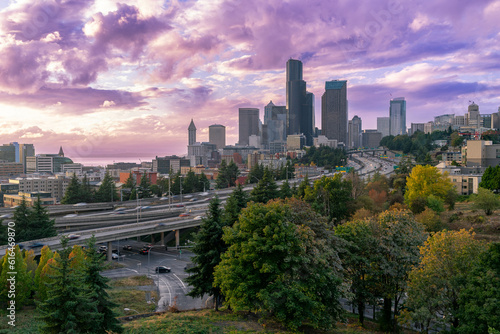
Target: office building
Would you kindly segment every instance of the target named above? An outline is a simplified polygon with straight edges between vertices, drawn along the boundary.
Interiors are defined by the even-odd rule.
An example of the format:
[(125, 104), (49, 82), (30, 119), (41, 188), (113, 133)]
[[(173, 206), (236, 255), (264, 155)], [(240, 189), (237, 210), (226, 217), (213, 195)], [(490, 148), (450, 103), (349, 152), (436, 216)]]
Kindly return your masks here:
[(0, 147), (0, 161), (7, 162), (16, 162), (16, 157), (15, 146), (11, 144), (5, 144), (1, 146)]
[(362, 136), (362, 146), (366, 148), (376, 148), (380, 146), (380, 142), (382, 138), (382, 134), (376, 130), (374, 129), (368, 129), (363, 131)]
[(406, 134), (406, 102), (404, 96), (399, 98), (395, 98), (390, 101), (390, 135), (396, 136)]
[(480, 118), (479, 107), (477, 104), (473, 103), (468, 106), (468, 112), (466, 115), (466, 125), (473, 128), (478, 128), (480, 123)]
[(260, 135), (259, 130), (259, 108), (239, 108), (239, 142), (238, 142), (240, 146), (249, 146), (249, 137), (252, 135)]
[(216, 145), (217, 150), (222, 149), (225, 145), (226, 147), (226, 127), (222, 125), (218, 124), (214, 124), (209, 126), (209, 143)]
[(72, 160), (66, 157), (62, 157), (57, 154), (38, 154), (40, 155), (26, 157), (26, 173), (45, 173), (50, 174), (59, 173), (63, 172), (62, 166), (65, 164), (73, 164)]
[(296, 135), (288, 135), (287, 138), (287, 150), (289, 151), (300, 150), (304, 147), (306, 140), (305, 136), (303, 134), (300, 134)]
[(339, 143), (347, 143), (347, 117), (348, 113), (347, 96), (347, 80), (334, 80), (332, 81), (327, 81), (325, 85), (325, 91), (322, 97), (322, 135), (325, 135), (329, 139), (335, 139)]
[(348, 148), (355, 149), (360, 147), (361, 145), (362, 123), (362, 122), (361, 118), (356, 115), (355, 115), (352, 120), (349, 120), (348, 127)]
[(156, 158), (152, 160), (152, 171), (163, 174), (168, 174), (171, 172), (176, 173), (180, 171), (182, 167), (190, 167), (190, 160), (173, 155), (174, 156), (170, 156), (160, 157), (156, 156)]
[(377, 131), (381, 133), (383, 138), (390, 135), (390, 118), (388, 117), (377, 117)]
[(462, 147), (462, 160), (467, 167), (487, 167), (491, 166), (494, 167), (500, 164), (500, 144), (493, 144), (492, 141), (478, 140), (467, 140), (466, 145)]
[(312, 145), (312, 140), (314, 133), (314, 94), (306, 92), (306, 83), (303, 79), (303, 65), (301, 61), (293, 59), (289, 59), (286, 64), (286, 108), (287, 112), (286, 125), (286, 135), (303, 134), (306, 138), (307, 145)]
[(410, 133), (408, 134), (412, 135), (418, 131), (424, 133), (425, 129), (425, 124), (423, 123), (411, 123)]
[(13, 177), (18, 176), (24, 173), (24, 169), (23, 164), (14, 162), (0, 162), (0, 177)]
[(314, 143), (313, 143), (315, 147), (326, 146), (333, 148), (337, 148), (337, 140), (331, 140), (326, 137), (327, 136), (320, 135), (314, 138)]

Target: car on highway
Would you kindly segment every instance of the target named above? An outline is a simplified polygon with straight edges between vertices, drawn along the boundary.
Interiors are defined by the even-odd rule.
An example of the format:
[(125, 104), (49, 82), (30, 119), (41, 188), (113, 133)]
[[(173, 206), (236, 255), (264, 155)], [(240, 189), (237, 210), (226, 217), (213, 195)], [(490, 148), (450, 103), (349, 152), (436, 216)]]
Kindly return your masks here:
[(197, 201), (199, 200), (197, 198), (193, 198), (188, 201), (192, 202)]
[(80, 238), (80, 235), (74, 234), (69, 234), (68, 236), (69, 240), (72, 240)]
[(124, 247), (123, 245), (123, 250), (132, 250), (132, 246), (130, 245), (125, 245)]
[(185, 206), (182, 204), (176, 204), (175, 207), (180, 207), (178, 208), (183, 207)]
[(41, 247), (45, 246), (45, 244), (40, 242), (36, 242), (32, 244), (28, 247), (31, 249), (37, 248), (41, 248)]
[(193, 219), (195, 220), (199, 220), (203, 218), (202, 216), (197, 216)]
[(102, 244), (99, 248), (99, 251), (104, 252), (108, 251), (107, 250), (107, 246), (103, 245)]
[(148, 249), (148, 250), (154, 247), (153, 246), (152, 244), (147, 244), (143, 246), (143, 249)]
[(119, 207), (114, 210), (116, 212), (123, 211), (127, 209), (126, 207)]
[(1, 215), (0, 218), (0, 219), (11, 218), (13, 217), (13, 214), (3, 214), (5, 215)]
[(171, 272), (171, 269), (168, 267), (163, 266), (159, 266), (155, 268), (155, 272), (158, 273), (167, 273)]
[(76, 217), (79, 215), (77, 214), (68, 214), (63, 217), (64, 218), (69, 218)]
[(161, 197), (160, 200), (162, 201), (170, 199), (167, 197)]
[(115, 253), (112, 253), (112, 258), (113, 260), (117, 260), (119, 257), (119, 255)]
[(188, 217), (191, 215), (187, 213), (183, 213), (178, 216), (180, 217)]
[(139, 254), (144, 255), (148, 255), (149, 251), (149, 249), (144, 249), (144, 248), (140, 250), (139, 253)]
[(164, 223), (159, 223), (154, 226), (155, 227), (166, 226), (166, 224)]
[(86, 203), (83, 202), (75, 204), (72, 206), (76, 207), (80, 207), (85, 206), (88, 204)]

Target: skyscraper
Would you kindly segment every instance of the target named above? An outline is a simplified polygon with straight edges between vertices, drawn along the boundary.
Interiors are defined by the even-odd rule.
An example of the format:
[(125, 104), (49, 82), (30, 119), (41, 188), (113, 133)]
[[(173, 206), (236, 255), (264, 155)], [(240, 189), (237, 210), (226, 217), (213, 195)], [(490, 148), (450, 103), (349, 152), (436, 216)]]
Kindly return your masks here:
[(390, 135), (401, 135), (406, 134), (406, 102), (404, 96), (399, 98), (395, 98), (390, 101)]
[(303, 79), (302, 74), (302, 62), (298, 60), (289, 59), (286, 64), (286, 91), (287, 125), (287, 135), (297, 134), (301, 133), (301, 116), (305, 104), (306, 92), (306, 83)]
[(226, 147), (226, 130), (225, 126), (219, 124), (209, 125), (209, 142), (216, 145), (217, 149), (222, 149), (225, 145)]
[(299, 134), (301, 133), (305, 135), (306, 139), (306, 145), (312, 145), (315, 125), (314, 120), (314, 95), (306, 91), (306, 83), (303, 79), (303, 73), (302, 71), (303, 65), (301, 61), (293, 59), (288, 59), (286, 66), (286, 106), (287, 114), (286, 123), (287, 135)]
[(347, 97), (346, 80), (334, 80), (325, 82), (325, 91), (322, 97), (322, 135), (326, 136), (329, 139), (334, 139), (345, 144), (347, 143), (347, 117), (348, 113), (347, 108)]
[(249, 136), (254, 135), (259, 135), (259, 108), (239, 108), (239, 145), (246, 146), (244, 145), (249, 145)]
[(377, 117), (377, 131), (381, 133), (382, 135), (382, 137), (389, 136), (390, 134), (390, 118), (388, 117)]
[(188, 128), (188, 145), (193, 145), (195, 142), (196, 144), (196, 128), (194, 124), (193, 119), (192, 119), (190, 124)]
[(349, 138), (347, 147), (355, 149), (361, 146), (362, 124), (362, 120), (356, 115), (349, 121), (348, 130), (348, 138)]

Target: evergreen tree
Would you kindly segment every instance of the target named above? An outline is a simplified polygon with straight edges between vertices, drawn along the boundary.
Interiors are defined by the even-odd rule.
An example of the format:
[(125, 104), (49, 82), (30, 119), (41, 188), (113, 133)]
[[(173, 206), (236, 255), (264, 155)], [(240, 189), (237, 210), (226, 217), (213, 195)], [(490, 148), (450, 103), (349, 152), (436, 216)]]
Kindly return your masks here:
[(81, 187), (81, 192), (80, 196), (81, 202), (90, 203), (94, 201), (93, 198), (94, 195), (90, 186), (90, 183), (86, 175), (87, 174), (85, 174), (82, 180)]
[(217, 189), (221, 189), (229, 187), (229, 182), (228, 178), (227, 165), (225, 160), (222, 160), (222, 161), (219, 168), (218, 175), (216, 181), (216, 187)]
[(198, 187), (198, 179), (194, 172), (191, 169), (186, 175), (183, 182), (183, 193), (187, 194), (195, 192)]
[(74, 173), (67, 187), (63, 197), (61, 201), (61, 204), (75, 204), (83, 201), (81, 199), (82, 191), (80, 181), (76, 175), (76, 173)]
[(29, 235), (30, 240), (46, 238), (56, 236), (57, 234), (55, 227), (55, 220), (50, 218), (47, 209), (41, 205), (40, 197), (35, 202), (33, 207), (30, 211), (28, 216), (30, 227), (29, 229), (31, 233)]
[[(15, 247), (7, 249), (6, 253), (2, 259), (0, 279), (1, 284), (0, 287), (0, 302), (3, 307), (7, 307), (8, 303), (13, 299), (9, 297), (9, 291), (11, 291), (11, 285), (14, 285), (15, 297), (14, 297), (16, 309), (21, 309), (27, 302), (31, 294), (32, 285), (31, 282), (31, 278), (27, 271), (27, 266), (25, 262), (21, 251), (17, 244)], [(14, 259), (14, 262), (10, 261), (10, 257)], [(10, 280), (14, 276), (14, 281)]]
[(152, 197), (151, 188), (150, 190), (151, 183), (146, 173), (145, 172), (141, 178), (139, 187), (142, 194), (141, 194), (140, 198), (150, 198)]
[(134, 188), (136, 184), (135, 179), (132, 172), (130, 172), (129, 176), (123, 186), (123, 188), (133, 189)]
[(205, 174), (203, 172), (199, 175), (198, 180), (198, 189), (195, 191), (199, 192), (204, 191), (208, 191), (210, 188), (210, 182)]
[(251, 191), (251, 201), (262, 203), (266, 204), (269, 200), (274, 199), (279, 197), (278, 189), (276, 184), (272, 177), (271, 172), (266, 167), (264, 174), (262, 178), (258, 183), (256, 187)]
[(233, 160), (228, 164), (227, 169), (227, 176), (229, 187), (233, 187), (236, 186), (236, 181), (239, 175), (239, 171), (238, 167), (234, 161)]
[(196, 236), (195, 246), (193, 249), (195, 256), (191, 259), (195, 266), (186, 271), (191, 274), (186, 281), (194, 288), (187, 294), (192, 297), (201, 297), (206, 294), (213, 296), (215, 303), (215, 309), (218, 310), (222, 297), (220, 288), (213, 285), (215, 268), (220, 262), (222, 253), (226, 251), (227, 247), (225, 243), (222, 239), (224, 223), (223, 222), (223, 214), (218, 196), (215, 196), (210, 202), (206, 217), (202, 219), (202, 224)]
[(103, 316), (97, 312), (96, 303), (97, 305), (95, 292), (90, 291), (84, 282), (82, 276), (78, 274), (71, 266), (72, 261), (70, 257), (71, 249), (67, 246), (68, 240), (67, 236), (61, 239), (62, 250), (58, 259), (53, 267), (55, 274), (51, 276), (52, 282), (47, 284), (48, 292), (47, 300), (38, 303), (37, 307), (40, 315), (38, 318), (44, 322), (40, 327), (41, 333), (80, 333), (95, 332), (94, 329), (95, 324), (101, 321)]
[(296, 191), (296, 197), (300, 199), (303, 199), (305, 195), (306, 191), (306, 189), (311, 189), (311, 187), (307, 173), (306, 175), (302, 181), (300, 183)]
[(281, 199), (290, 198), (294, 195), (293, 194), (288, 181), (286, 179), (282, 184), (279, 193), (280, 193), (280, 197)]
[(119, 200), (119, 196), (118, 196), (115, 183), (111, 176), (107, 171), (104, 178), (105, 179), (103, 179), (99, 188), (96, 193), (95, 197), (97, 202), (110, 202), (114, 201)]
[(178, 171), (178, 172), (174, 174), (173, 173), (169, 174), (172, 175), (171, 191), (173, 195), (178, 195), (180, 194), (181, 184), (182, 181), (180, 171)]
[(250, 170), (247, 177), (247, 184), (255, 183), (259, 182), (262, 178), (264, 173), (264, 168), (262, 164), (255, 164)]
[(247, 193), (243, 191), (243, 187), (240, 183), (227, 199), (224, 210), (224, 221), (226, 225), (231, 226), (238, 220), (238, 217), (242, 209), (246, 207), (248, 202), (249, 198)]
[(30, 232), (31, 234), (30, 227), (31, 229), (29, 217), (30, 215), (30, 209), (28, 208), (24, 195), (22, 200), (18, 207), (14, 209), (14, 214), (13, 219), (15, 223), (16, 227), (16, 241), (19, 242), (30, 240)]
[(115, 333), (119, 333), (123, 332), (123, 328), (121, 327), (120, 323), (116, 318), (117, 315), (113, 312), (113, 308), (119, 306), (111, 301), (110, 302), (110, 297), (106, 290), (109, 289), (109, 278), (102, 276), (101, 273), (105, 267), (105, 259), (97, 251), (95, 245), (95, 237), (93, 236), (89, 239), (85, 253), (86, 257), (83, 265), (84, 281), (91, 291), (93, 295), (93, 300), (96, 304), (97, 310), (102, 317), (95, 323), (92, 332), (99, 333), (104, 333), (107, 331), (111, 331)]

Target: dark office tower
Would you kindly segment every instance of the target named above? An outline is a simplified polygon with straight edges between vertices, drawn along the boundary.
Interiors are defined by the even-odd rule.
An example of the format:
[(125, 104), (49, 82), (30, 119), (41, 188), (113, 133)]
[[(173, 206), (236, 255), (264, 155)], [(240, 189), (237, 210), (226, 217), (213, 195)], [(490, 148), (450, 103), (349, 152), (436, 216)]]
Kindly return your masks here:
[(322, 96), (322, 135), (325, 135), (329, 139), (334, 139), (345, 144), (347, 143), (347, 93), (346, 88), (347, 84), (346, 80), (338, 81), (340, 80), (334, 80), (332, 81), (327, 81), (325, 85), (325, 92)]
[(354, 116), (352, 120), (349, 120), (348, 127), (348, 140), (347, 147), (355, 149), (360, 147), (362, 142), (361, 138), (362, 134), (362, 120), (357, 115), (355, 116)]
[(249, 146), (249, 136), (254, 135), (259, 136), (259, 108), (239, 108), (239, 145), (245, 146)]
[(301, 128), (301, 121), (303, 118), (304, 107), (306, 98), (306, 83), (302, 78), (302, 62), (298, 60), (288, 59), (286, 66), (286, 91), (287, 125), (287, 135), (298, 134), (302, 133)]
[(193, 119), (192, 119), (190, 124), (188, 128), (188, 137), (189, 137), (188, 141), (188, 145), (193, 145), (196, 141), (196, 128), (194, 124)]
[(308, 146), (312, 146), (313, 142), (315, 123), (315, 113), (314, 94), (306, 91), (305, 105), (304, 103), (303, 111), (301, 115), (300, 128), (301, 126), (301, 133), (305, 135), (306, 140), (305, 145)]

